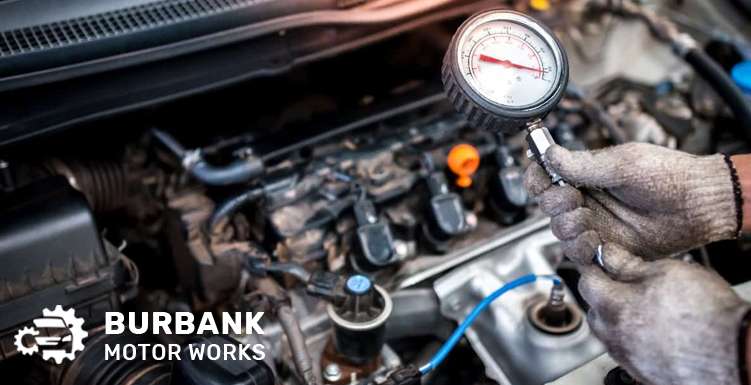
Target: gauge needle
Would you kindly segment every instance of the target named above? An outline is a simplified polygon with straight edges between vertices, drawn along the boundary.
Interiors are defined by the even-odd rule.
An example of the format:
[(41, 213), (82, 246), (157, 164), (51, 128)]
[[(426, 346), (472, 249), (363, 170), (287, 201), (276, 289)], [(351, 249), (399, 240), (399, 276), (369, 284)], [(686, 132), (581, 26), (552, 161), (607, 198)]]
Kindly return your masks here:
[(503, 60), (482, 54), (479, 56), (479, 60), (484, 62), (498, 64), (508, 67), (522, 69), (536, 72), (541, 73), (542, 71), (536, 68), (525, 66), (514, 63), (508, 60)]

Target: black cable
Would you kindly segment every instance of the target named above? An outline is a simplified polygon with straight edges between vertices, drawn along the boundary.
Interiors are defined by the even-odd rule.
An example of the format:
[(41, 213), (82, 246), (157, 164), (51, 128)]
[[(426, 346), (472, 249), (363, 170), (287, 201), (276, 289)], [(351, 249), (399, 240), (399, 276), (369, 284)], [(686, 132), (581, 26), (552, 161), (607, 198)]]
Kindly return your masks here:
[(306, 270), (302, 265), (296, 263), (290, 262), (272, 262), (262, 268), (267, 272), (275, 272), (288, 274), (295, 277), (304, 283), (307, 283), (311, 277), (311, 273)]
[(723, 68), (707, 54), (699, 48), (694, 48), (687, 51), (684, 57), (686, 61), (718, 94), (731, 110), (742, 129), (748, 141), (751, 142), (751, 104), (748, 99)]
[(263, 188), (254, 188), (232, 197), (223, 202), (216, 207), (210, 219), (209, 223), (212, 230), (225, 219), (231, 217), (239, 209), (249, 203), (259, 198), (263, 195)]

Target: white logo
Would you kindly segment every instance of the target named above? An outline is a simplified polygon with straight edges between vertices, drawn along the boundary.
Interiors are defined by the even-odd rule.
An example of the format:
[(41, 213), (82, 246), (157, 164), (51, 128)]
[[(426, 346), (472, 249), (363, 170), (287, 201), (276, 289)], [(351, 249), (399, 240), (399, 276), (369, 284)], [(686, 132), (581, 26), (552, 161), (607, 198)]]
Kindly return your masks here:
[(18, 352), (24, 355), (32, 355), (41, 351), (41, 355), (44, 360), (53, 360), (60, 365), (66, 358), (72, 361), (75, 357), (76, 352), (84, 350), (83, 339), (88, 336), (88, 332), (83, 329), (84, 320), (75, 316), (74, 309), (65, 310), (59, 305), (53, 310), (43, 309), (41, 317), (33, 320), (34, 327), (24, 327), (16, 333), (14, 342)]

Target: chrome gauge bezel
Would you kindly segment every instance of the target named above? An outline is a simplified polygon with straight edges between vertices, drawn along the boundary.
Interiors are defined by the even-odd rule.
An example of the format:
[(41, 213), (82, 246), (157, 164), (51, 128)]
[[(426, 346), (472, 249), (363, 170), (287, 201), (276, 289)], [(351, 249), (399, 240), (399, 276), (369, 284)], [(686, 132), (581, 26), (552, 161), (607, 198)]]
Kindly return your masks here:
[(466, 74), (462, 73), (462, 75), (475, 92), (476, 92), (487, 101), (500, 107), (521, 110), (532, 108), (540, 104), (546, 100), (556, 91), (556, 87), (559, 83), (561, 79), (561, 72), (563, 64), (563, 57), (561, 48), (555, 39), (553, 34), (534, 20), (524, 15), (509, 11), (498, 11), (479, 15), (477, 18), (470, 20), (465, 29), (461, 31), (455, 52), (458, 66), (462, 69), (461, 65), (464, 61), (471, 60), (471, 57), (465, 59), (461, 57), (465, 47), (469, 42), (469, 37), (478, 29), (489, 23), (499, 21), (509, 22), (522, 26), (527, 30), (536, 34), (546, 45), (553, 55), (556, 67), (556, 71), (552, 86), (544, 96), (534, 103), (520, 106), (511, 106), (502, 104), (486, 97), (480, 89), (476, 88), (474, 82), (466, 78)]

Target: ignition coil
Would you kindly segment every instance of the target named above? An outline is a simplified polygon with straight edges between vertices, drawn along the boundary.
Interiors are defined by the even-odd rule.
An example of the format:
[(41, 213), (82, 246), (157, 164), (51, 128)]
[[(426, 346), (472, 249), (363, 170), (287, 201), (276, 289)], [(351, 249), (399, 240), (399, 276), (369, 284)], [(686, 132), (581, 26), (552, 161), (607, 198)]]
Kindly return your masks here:
[(524, 219), (526, 212), (526, 208), (528, 201), (528, 194), (523, 181), (523, 170), (516, 162), (510, 152), (509, 148), (499, 139), (499, 144), (495, 153), (495, 158), (498, 168), (497, 173), (492, 177), (490, 185), (492, 193), (489, 196), (489, 204), (498, 221), (505, 225), (510, 225)]
[(443, 172), (433, 170), (432, 162), (425, 161), (424, 167), (429, 171), (426, 180), (430, 196), (428, 203), (427, 216), (427, 220), (423, 227), (423, 234), (431, 247), (436, 251), (441, 252), (447, 251), (448, 247), (448, 241), (452, 238), (464, 234), (471, 229), (466, 219), (466, 214), (460, 197), (457, 193), (450, 192), (448, 184)]
[(361, 198), (354, 204), (353, 209), (358, 226), (356, 231), (358, 252), (353, 254), (353, 262), (359, 268), (368, 271), (375, 271), (392, 264), (397, 261), (397, 254), (395, 250), (394, 239), (390, 226), (383, 220), (378, 217), (375, 207), (371, 200), (365, 198)]

